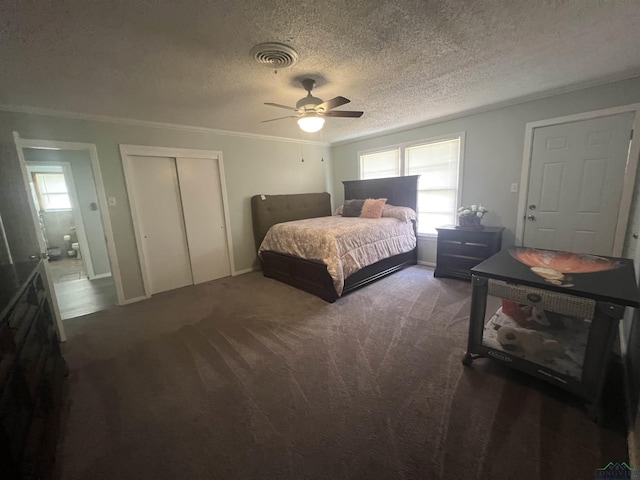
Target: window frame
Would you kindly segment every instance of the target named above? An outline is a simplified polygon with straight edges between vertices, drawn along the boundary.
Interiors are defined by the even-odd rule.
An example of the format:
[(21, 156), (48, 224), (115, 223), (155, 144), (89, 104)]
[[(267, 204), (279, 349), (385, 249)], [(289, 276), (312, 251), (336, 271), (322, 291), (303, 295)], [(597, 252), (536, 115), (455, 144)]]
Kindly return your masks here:
[[(395, 150), (399, 150), (400, 154), (400, 168), (401, 176), (408, 176), (406, 169), (407, 165), (406, 158), (406, 151), (408, 148), (417, 147), (449, 140), (459, 140), (460, 143), (459, 148), (458, 175), (455, 213), (462, 203), (463, 178), (465, 149), (465, 132), (462, 131), (418, 140), (358, 151), (358, 178), (362, 181), (363, 171), (363, 163), (362, 156)], [(418, 238), (437, 238), (437, 233), (418, 233)], [(456, 219), (451, 219), (454, 223)]]
[[(72, 211), (72, 205), (70, 189), (64, 171), (59, 172), (55, 171), (31, 171), (31, 178), (38, 202), (40, 211), (47, 213), (48, 212), (63, 212)], [(65, 183), (66, 188), (66, 192), (47, 192), (43, 194), (40, 189), (40, 185), (37, 178), (38, 175), (61, 175)], [(45, 208), (46, 203), (43, 197), (45, 195), (66, 195), (70, 206), (67, 208)]]

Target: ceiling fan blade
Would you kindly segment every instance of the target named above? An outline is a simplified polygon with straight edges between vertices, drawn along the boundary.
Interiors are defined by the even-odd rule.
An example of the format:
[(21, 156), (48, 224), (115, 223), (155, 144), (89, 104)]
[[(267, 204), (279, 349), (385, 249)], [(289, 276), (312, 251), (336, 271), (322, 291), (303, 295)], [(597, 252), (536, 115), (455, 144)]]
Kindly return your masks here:
[(297, 111), (297, 109), (296, 108), (283, 105), (275, 103), (265, 103), (265, 105), (281, 108), (288, 109), (288, 110)]
[(296, 116), (284, 116), (286, 117), (282, 117), (266, 120), (261, 121), (261, 123), (271, 122), (274, 121), (289, 118), (299, 118)]
[(350, 111), (330, 110), (332, 111), (323, 112), (319, 113), (320, 116), (327, 117), (342, 117), (357, 118), (361, 117), (364, 113), (363, 111)]
[(350, 100), (344, 97), (339, 96), (322, 103), (315, 108), (318, 110), (323, 110), (327, 111), (340, 106), (346, 104), (350, 102)]

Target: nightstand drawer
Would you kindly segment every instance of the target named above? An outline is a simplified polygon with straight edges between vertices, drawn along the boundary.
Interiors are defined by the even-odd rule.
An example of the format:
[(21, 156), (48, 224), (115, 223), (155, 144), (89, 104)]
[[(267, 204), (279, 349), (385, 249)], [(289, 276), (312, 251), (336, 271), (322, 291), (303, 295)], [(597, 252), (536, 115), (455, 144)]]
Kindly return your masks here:
[(461, 230), (455, 229), (453, 230), (439, 230), (438, 236), (438, 240), (441, 241), (463, 244), (481, 246), (489, 246), (494, 240), (495, 236), (495, 232), (482, 230), (478, 231), (468, 230)]
[(452, 276), (469, 280), (470, 274), (469, 270), (499, 251), (501, 247), (501, 242), (503, 227), (487, 227), (482, 230), (472, 230), (458, 229), (454, 226), (444, 226), (436, 229), (438, 233), (437, 248), (437, 262), (434, 276)]
[(492, 250), (489, 246), (476, 243), (463, 243), (449, 240), (445, 240), (438, 243), (438, 255), (442, 254), (470, 256), (476, 258), (484, 259), (491, 254)]

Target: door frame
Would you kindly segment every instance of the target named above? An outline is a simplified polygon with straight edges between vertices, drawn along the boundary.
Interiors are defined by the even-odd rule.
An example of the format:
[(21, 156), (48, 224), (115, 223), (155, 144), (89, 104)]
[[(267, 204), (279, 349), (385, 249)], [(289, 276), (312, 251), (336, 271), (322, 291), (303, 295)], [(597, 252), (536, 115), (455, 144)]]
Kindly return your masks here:
[(40, 167), (47, 167), (49, 166), (62, 167), (62, 172), (66, 183), (70, 200), (72, 214), (76, 228), (76, 232), (82, 257), (89, 279), (95, 279), (96, 277), (91, 258), (89, 245), (80, 208), (80, 203), (78, 198), (72, 171), (72, 167), (69, 162), (59, 161), (27, 161), (26, 166), (32, 170), (36, 170)]
[[(23, 174), (26, 183), (25, 188), (29, 188), (26, 167), (26, 161), (24, 157), (23, 148), (29, 148), (57, 150), (87, 151), (90, 157), (93, 179), (96, 190), (100, 214), (105, 237), (112, 277), (115, 285), (117, 298), (117, 306), (125, 303), (124, 293), (115, 245), (106, 193), (103, 182), (97, 151), (95, 144), (87, 143), (52, 140), (29, 139), (21, 138), (18, 132), (14, 132), (14, 140), (16, 144)], [(29, 191), (30, 206), (33, 210), (34, 221), (37, 220), (30, 190)]]
[(136, 243), (137, 251), (140, 263), (145, 297), (150, 298), (149, 276), (144, 255), (140, 225), (136, 209), (135, 194), (130, 156), (148, 156), (178, 158), (194, 158), (216, 160), (219, 174), (228, 253), (230, 270), (232, 277), (236, 275), (230, 224), (230, 220), (223, 160), (221, 151), (191, 149), (120, 144), (120, 151), (127, 190)]
[[(640, 103), (626, 105), (549, 119), (526, 123), (523, 156), (520, 184), (520, 189), (517, 212), (517, 219), (515, 233), (515, 244), (523, 247), (525, 224), (526, 208), (529, 185), (529, 174), (533, 151), (533, 137), (535, 128), (539, 128), (616, 115), (621, 113), (634, 112), (635, 116), (632, 127), (634, 132), (640, 128)], [(634, 133), (631, 140), (623, 182), (623, 187), (614, 240), (612, 256), (618, 257), (622, 256), (628, 222), (635, 183), (638, 160), (640, 153), (640, 142)]]

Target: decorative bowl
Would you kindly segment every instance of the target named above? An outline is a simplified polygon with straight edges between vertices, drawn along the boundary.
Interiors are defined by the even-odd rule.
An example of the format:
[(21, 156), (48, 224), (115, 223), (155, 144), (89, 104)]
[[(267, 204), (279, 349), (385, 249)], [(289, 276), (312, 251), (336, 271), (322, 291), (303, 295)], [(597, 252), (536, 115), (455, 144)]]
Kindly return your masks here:
[(554, 284), (568, 287), (573, 286), (565, 274), (578, 274), (599, 272), (614, 269), (620, 266), (618, 262), (607, 258), (588, 254), (582, 254), (570, 252), (539, 249), (524, 247), (517, 247), (508, 250), (512, 257), (531, 268), (534, 273), (542, 277), (548, 282)]

